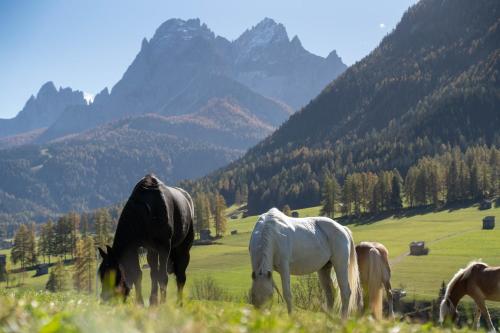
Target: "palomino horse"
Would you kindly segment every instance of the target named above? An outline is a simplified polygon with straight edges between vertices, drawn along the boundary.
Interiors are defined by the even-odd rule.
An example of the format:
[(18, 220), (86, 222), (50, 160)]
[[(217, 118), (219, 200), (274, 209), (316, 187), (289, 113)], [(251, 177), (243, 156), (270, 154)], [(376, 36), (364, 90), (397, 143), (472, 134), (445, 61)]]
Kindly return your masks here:
[(158, 284), (161, 292), (161, 301), (165, 302), (168, 277), (167, 267), (172, 269), (176, 277), (179, 303), (182, 303), (182, 292), (186, 279), (186, 269), (189, 263), (190, 256), (189, 252), (194, 239), (193, 224), (194, 213), (192, 200), (188, 193), (178, 188), (168, 187), (153, 175), (147, 175), (138, 182), (124, 207), (119, 219), (112, 247), (107, 246), (107, 254), (103, 249), (98, 248), (102, 259), (99, 269), (99, 273), (102, 286), (101, 297), (105, 300), (114, 296), (127, 297), (132, 285), (136, 287), (136, 299), (138, 303), (143, 304), (141, 289), (142, 272), (140, 267), (138, 251), (139, 247), (145, 247), (148, 251), (147, 259), (151, 270), (152, 287), (150, 299), (150, 304), (157, 304)]
[(485, 304), (485, 300), (500, 301), (500, 267), (491, 267), (482, 262), (473, 261), (466, 267), (458, 271), (448, 284), (446, 290), (445, 294), (440, 306), (440, 322), (443, 323), (447, 317), (451, 317), (454, 322), (458, 316), (457, 306), (461, 298), (468, 294), (474, 300), (477, 306), (474, 321), (474, 326), (479, 328), (479, 321), (481, 314), (485, 317), (486, 322), (490, 331), (495, 332), (495, 330), (488, 310)]
[[(394, 318), (393, 307), (393, 301), (391, 283), (390, 284), (391, 271), (388, 260), (388, 251), (383, 244), (375, 242), (361, 242), (356, 248), (357, 258), (361, 282), (363, 289), (365, 305), (369, 303), (373, 316), (377, 319), (381, 319), (383, 310), (383, 289), (385, 289), (389, 306), (389, 315)], [(366, 301), (368, 297), (369, 302)]]
[(277, 209), (273, 208), (266, 213), (260, 216), (252, 233), (249, 246), (252, 266), (252, 276), (251, 301), (254, 306), (260, 307), (271, 298), (275, 287), (272, 277), (272, 270), (280, 273), (284, 298), (287, 304), (288, 313), (292, 312), (292, 296), (290, 282), (290, 275), (302, 275), (318, 272), (320, 283), (326, 294), (327, 305), (328, 309), (333, 309), (333, 282), (331, 276), (332, 265), (334, 267), (340, 290), (342, 306), (342, 317), (346, 318), (350, 312), (356, 310), (360, 292), (359, 274), (354, 244), (351, 232), (346, 228), (331, 219), (323, 217), (297, 218), (290, 218)]

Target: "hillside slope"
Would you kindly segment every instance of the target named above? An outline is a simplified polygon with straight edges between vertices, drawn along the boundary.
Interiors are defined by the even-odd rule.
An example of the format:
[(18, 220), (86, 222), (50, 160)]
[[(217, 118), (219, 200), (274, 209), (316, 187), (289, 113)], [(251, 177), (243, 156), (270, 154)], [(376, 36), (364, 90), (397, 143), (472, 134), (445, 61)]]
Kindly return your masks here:
[(281, 206), (288, 202), (302, 207), (319, 203), (319, 184), (326, 170), (340, 178), (359, 170), (376, 170), (398, 168), (402, 173), (421, 156), (442, 152), (452, 146), (466, 147), (471, 144), (500, 144), (500, 85), (499, 81), (500, 63), (500, 2), (491, 0), (482, 2), (441, 0), (422, 0), (407, 11), (395, 29), (365, 58), (348, 69), (302, 110), (296, 113), (271, 136), (250, 150), (242, 159), (196, 183), (186, 183), (191, 189), (216, 187), (231, 201), (237, 189), (245, 185), (249, 187), (249, 208), (251, 212), (259, 212), (273, 205)]

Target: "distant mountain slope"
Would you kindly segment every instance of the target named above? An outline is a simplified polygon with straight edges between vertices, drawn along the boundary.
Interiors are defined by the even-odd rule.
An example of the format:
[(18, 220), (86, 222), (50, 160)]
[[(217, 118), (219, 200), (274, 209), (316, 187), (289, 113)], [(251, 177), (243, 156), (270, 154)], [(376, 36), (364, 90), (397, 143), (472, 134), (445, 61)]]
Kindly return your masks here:
[(302, 106), (317, 94), (329, 82), (340, 74), (346, 67), (334, 51), (327, 59), (311, 54), (303, 48), (297, 37), (290, 41), (284, 27), (270, 19), (265, 19), (233, 42), (216, 35), (197, 19), (187, 20), (171, 19), (161, 25), (150, 40), (144, 39), (140, 51), (121, 79), (110, 92), (106, 89), (97, 95), (92, 106), (69, 109), (39, 140), (45, 142), (60, 136), (89, 129), (106, 122), (133, 115), (152, 113), (168, 115), (179, 115), (197, 112), (212, 98), (229, 98), (271, 126), (277, 126), (287, 119), (292, 111)]
[(240, 155), (243, 151), (190, 140), (167, 134), (140, 128), (141, 119), (119, 121), (84, 133), (41, 146), (36, 145), (24, 146), (14, 149), (0, 150), (0, 179), (2, 179), (0, 197), (9, 198), (9, 210), (0, 205), (2, 212), (16, 213), (26, 209), (43, 207), (35, 212), (41, 213), (45, 211), (55, 212), (90, 209), (105, 206), (124, 200), (137, 180), (146, 173), (155, 172), (161, 179), (170, 184), (174, 184), (181, 179), (195, 177), (222, 166)]
[[(94, 208), (123, 200), (134, 182), (146, 172), (154, 172), (169, 183), (175, 183), (182, 179), (199, 177), (243, 155), (246, 150), (268, 136), (298, 108), (305, 104), (346, 68), (334, 51), (326, 58), (314, 55), (305, 50), (296, 36), (290, 41), (284, 26), (266, 18), (233, 42), (215, 34), (197, 19), (188, 20), (172, 19), (162, 24), (151, 39), (143, 39), (139, 52), (122, 77), (111, 90), (103, 89), (88, 106), (81, 93), (65, 89), (56, 90), (52, 83), (46, 84), (36, 98), (32, 98), (16, 119), (0, 121), (0, 195), (6, 203), (0, 205), (0, 212), (22, 216), (23, 221), (40, 213), (44, 216), (50, 213)], [(2, 130), (14, 124), (19, 125), (15, 131)]]
[(422, 0), (406, 12), (394, 31), (390, 34), (365, 58), (348, 69), (302, 110), (296, 113), (273, 134), (248, 152), (242, 159), (196, 183), (188, 184), (191, 188), (204, 187), (209, 188), (218, 187), (230, 202), (239, 187), (249, 186), (249, 208), (251, 212), (259, 212), (273, 205), (305, 206), (318, 203), (320, 185), (324, 172), (331, 172), (341, 178), (349, 172), (398, 168), (404, 173), (408, 166), (421, 156), (442, 151), (451, 144), (465, 147), (471, 143), (500, 144), (500, 2), (492, 0), (479, 2), (464, 0)]
[(9, 119), (0, 119), (0, 138), (10, 136), (50, 126), (63, 112), (68, 106), (81, 105), (86, 104), (82, 91), (74, 91), (70, 88), (60, 88), (57, 90), (52, 82), (46, 82), (40, 89), (36, 97), (31, 96), (23, 108), (15, 118)]

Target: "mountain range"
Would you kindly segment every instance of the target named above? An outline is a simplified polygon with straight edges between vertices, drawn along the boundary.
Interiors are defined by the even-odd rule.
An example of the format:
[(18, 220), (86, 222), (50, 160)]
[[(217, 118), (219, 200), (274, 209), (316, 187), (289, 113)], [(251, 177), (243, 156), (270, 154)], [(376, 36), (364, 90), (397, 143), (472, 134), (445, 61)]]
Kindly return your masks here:
[(456, 0), (421, 0), (406, 12), (394, 30), (367, 56), (349, 68), (301, 110), (292, 115), (277, 131), (250, 150), (245, 156), (226, 167), (198, 181), (183, 184), (192, 191), (220, 191), (230, 203), (243, 187), (248, 187), (248, 208), (250, 213), (259, 213), (274, 205), (280, 207), (286, 204), (296, 208), (320, 204), (320, 185), (325, 175), (333, 175), (342, 181), (347, 174), (359, 171), (377, 172), (396, 168), (404, 175), (409, 166), (424, 156), (450, 151), (452, 147), (466, 148), (471, 145), (500, 145), (500, 2), (493, 0), (482, 1)]
[(111, 90), (104, 88), (90, 104), (86, 102), (82, 92), (66, 88), (56, 89), (52, 81), (44, 84), (36, 96), (31, 98), (14, 119), (0, 119), (0, 198), (0, 213), (19, 214), (26, 211), (40, 211), (55, 212), (90, 209), (116, 202), (125, 198), (131, 186), (146, 172), (154, 172), (170, 184), (182, 179), (199, 177), (239, 157), (250, 147), (269, 135), (295, 111), (310, 101), (330, 82), (347, 68), (333, 50), (326, 58), (315, 55), (305, 50), (297, 36), (290, 39), (283, 25), (266, 18), (233, 41), (216, 35), (198, 19), (185, 20), (171, 19), (159, 26), (152, 38), (143, 40), (139, 52), (122, 77)]

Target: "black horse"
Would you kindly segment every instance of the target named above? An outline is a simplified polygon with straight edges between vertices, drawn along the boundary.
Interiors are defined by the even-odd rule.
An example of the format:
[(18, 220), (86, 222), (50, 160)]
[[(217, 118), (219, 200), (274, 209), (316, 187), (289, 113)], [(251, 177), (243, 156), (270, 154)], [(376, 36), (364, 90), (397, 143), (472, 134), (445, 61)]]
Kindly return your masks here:
[(151, 273), (152, 287), (150, 299), (150, 304), (157, 304), (158, 284), (161, 292), (161, 301), (165, 302), (168, 273), (175, 273), (178, 292), (178, 302), (182, 305), (182, 293), (186, 280), (186, 271), (190, 258), (190, 249), (194, 240), (193, 223), (193, 202), (189, 194), (180, 188), (168, 187), (153, 175), (147, 175), (138, 182), (124, 207), (119, 219), (112, 247), (107, 246), (107, 253), (99, 247), (102, 262), (99, 267), (99, 274), (102, 286), (102, 299), (106, 300), (116, 296), (126, 299), (133, 285), (136, 289), (136, 302), (143, 304), (141, 288), (142, 273), (139, 262), (139, 247), (147, 248), (147, 258)]

